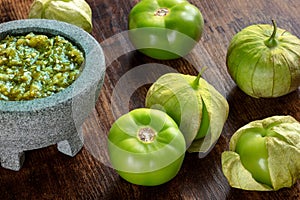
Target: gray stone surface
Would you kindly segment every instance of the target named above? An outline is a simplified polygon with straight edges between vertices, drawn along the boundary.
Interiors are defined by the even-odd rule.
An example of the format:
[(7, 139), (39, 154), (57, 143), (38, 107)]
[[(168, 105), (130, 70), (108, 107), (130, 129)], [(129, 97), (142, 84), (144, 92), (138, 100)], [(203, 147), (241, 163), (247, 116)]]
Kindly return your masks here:
[(85, 59), (84, 68), (81, 74), (75, 82), (67, 88), (60, 92), (49, 97), (27, 101), (0, 101), (0, 158), (1, 166), (5, 168), (18, 171), (21, 167), (24, 160), (24, 151), (42, 148), (51, 145), (56, 144), (59, 151), (70, 156), (74, 156), (79, 152), (83, 145), (83, 139), (81, 126), (95, 104), (104, 80), (105, 70), (105, 58), (101, 47), (97, 41), (89, 34), (81, 29), (69, 24), (52, 20), (40, 19), (25, 19), (0, 24), (0, 40), (4, 38), (7, 34), (14, 35), (23, 35), (31, 32), (49, 35), (61, 35), (79, 47), (85, 53)]

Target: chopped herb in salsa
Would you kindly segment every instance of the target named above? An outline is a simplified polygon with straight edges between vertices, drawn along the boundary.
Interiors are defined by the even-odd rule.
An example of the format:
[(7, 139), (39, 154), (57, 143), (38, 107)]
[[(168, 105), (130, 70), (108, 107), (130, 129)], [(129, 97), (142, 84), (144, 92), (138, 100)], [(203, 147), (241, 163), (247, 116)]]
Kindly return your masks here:
[(61, 36), (55, 36), (51, 37), (44, 35), (30, 33), (25, 36), (12, 36), (8, 35), (4, 39), (0, 41), (0, 100), (16, 101), (47, 97), (64, 89), (73, 83), (80, 74), (84, 60), (84, 54), (75, 46), (72, 43)]

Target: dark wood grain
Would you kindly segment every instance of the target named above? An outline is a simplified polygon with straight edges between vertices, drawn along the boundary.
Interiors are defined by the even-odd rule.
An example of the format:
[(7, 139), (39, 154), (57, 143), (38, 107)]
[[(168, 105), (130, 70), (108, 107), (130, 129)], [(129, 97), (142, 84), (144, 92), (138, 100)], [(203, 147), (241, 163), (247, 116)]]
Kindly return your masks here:
[[(16, 172), (0, 168), (0, 199), (161, 199), (254, 199), (295, 200), (300, 199), (300, 180), (291, 188), (285, 188), (275, 192), (253, 192), (230, 188), (221, 170), (221, 153), (228, 148), (228, 143), (232, 134), (240, 127), (253, 120), (260, 119), (274, 115), (291, 115), (300, 121), (300, 89), (283, 97), (272, 99), (255, 99), (246, 95), (234, 84), (226, 70), (225, 59), (228, 45), (233, 35), (246, 26), (256, 23), (270, 23), (272, 19), (276, 19), (278, 26), (288, 30), (300, 38), (300, 0), (254, 0), (250, 1), (234, 0), (229, 1), (221, 0), (191, 0), (201, 11), (205, 20), (205, 31), (197, 47), (185, 58), (169, 61), (159, 61), (151, 59), (135, 51), (127, 53), (116, 58), (107, 68), (104, 85), (95, 107), (84, 124), (85, 147), (73, 158), (59, 153), (54, 145), (46, 148), (26, 152), (26, 160), (21, 170)], [(118, 82), (128, 72), (139, 66), (148, 63), (160, 64), (171, 67), (178, 72), (196, 75), (198, 69), (205, 65), (209, 67), (203, 77), (227, 98), (230, 106), (230, 113), (221, 136), (213, 150), (204, 158), (199, 158), (198, 154), (187, 154), (179, 174), (172, 180), (164, 185), (153, 187), (144, 187), (131, 184), (121, 179), (109, 165), (105, 148), (105, 141), (109, 128), (116, 118), (116, 114), (122, 114), (122, 108), (116, 107), (112, 108), (112, 95)], [(88, 0), (93, 12), (93, 22), (94, 28), (92, 34), (100, 44), (106, 45), (104, 49), (113, 53), (123, 46), (117, 43), (111, 43), (108, 39), (127, 30), (127, 17), (131, 8), (139, 1), (135, 0)], [(0, 0), (0, 23), (27, 17), (32, 0)], [(145, 95), (150, 84), (145, 84), (134, 91), (128, 103), (128, 110), (144, 106)], [(155, 71), (148, 76), (149, 81), (157, 76)], [(139, 81), (133, 78), (127, 81)]]

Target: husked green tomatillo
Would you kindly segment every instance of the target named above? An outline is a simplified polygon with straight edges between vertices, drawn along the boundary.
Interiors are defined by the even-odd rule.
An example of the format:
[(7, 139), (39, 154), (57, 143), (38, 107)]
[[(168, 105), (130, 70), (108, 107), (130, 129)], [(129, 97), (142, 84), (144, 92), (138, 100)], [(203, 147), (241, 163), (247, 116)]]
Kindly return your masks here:
[(153, 84), (148, 91), (146, 98), (146, 107), (159, 109), (164, 111), (175, 120), (185, 137), (189, 153), (190, 152), (199, 152), (205, 156), (211, 149), (219, 138), (228, 115), (229, 107), (225, 98), (211, 85), (202, 78), (200, 77), (202, 73), (199, 73), (198, 77), (176, 73), (169, 73), (162, 76), (155, 82)]
[(163, 60), (176, 59), (187, 55), (194, 47), (200, 39), (203, 31), (204, 25), (203, 17), (199, 9), (186, 0), (142, 0), (134, 6), (130, 12), (128, 19), (129, 38), (133, 44), (139, 51), (148, 56), (157, 59)]
[(229, 46), (227, 54), (227, 61), (226, 61), (229, 73), (240, 89), (250, 96), (257, 98), (261, 97), (265, 98), (278, 97), (289, 93), (297, 89), (300, 85), (300, 39), (283, 29), (277, 28), (275, 21), (273, 21), (273, 26), (268, 24), (259, 24), (248, 26), (235, 35), (232, 39)]
[(251, 122), (235, 132), (230, 141), (230, 151), (226, 151), (222, 153), (222, 166), (223, 172), (232, 187), (248, 190), (256, 190), (260, 191), (277, 190), (286, 187), (291, 187), (300, 177), (300, 123), (291, 116), (274, 116), (264, 119)]
[(109, 132), (108, 139), (108, 151), (111, 163), (120, 176), (129, 182), (137, 185), (152, 186), (159, 185), (169, 181), (176, 176), (181, 167), (185, 155), (186, 147), (184, 138), (177, 125), (172, 118), (165, 113), (159, 110), (144, 108), (137, 108), (123, 115), (114, 122)]
[(33, 18), (50, 19), (62, 21), (75, 25), (83, 29), (88, 32), (92, 32), (92, 12), (90, 7), (88, 3), (84, 0), (36, 0), (32, 3), (29, 14), (28, 18)]

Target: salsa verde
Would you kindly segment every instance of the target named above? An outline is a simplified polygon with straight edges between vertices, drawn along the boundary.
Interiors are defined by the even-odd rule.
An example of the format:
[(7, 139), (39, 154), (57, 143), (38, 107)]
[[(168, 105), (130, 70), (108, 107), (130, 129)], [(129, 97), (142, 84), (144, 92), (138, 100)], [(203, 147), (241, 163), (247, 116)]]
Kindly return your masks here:
[(0, 100), (16, 101), (23, 100), (29, 100), (46, 97), (58, 92), (64, 89), (73, 83), (79, 75), (82, 69), (82, 65), (84, 61), (84, 56), (82, 52), (68, 40), (61, 36), (48, 36), (40, 34), (29, 33), (29, 34), (21, 36), (15, 36), (9, 35), (0, 41)]

